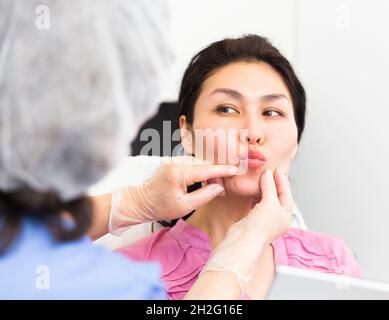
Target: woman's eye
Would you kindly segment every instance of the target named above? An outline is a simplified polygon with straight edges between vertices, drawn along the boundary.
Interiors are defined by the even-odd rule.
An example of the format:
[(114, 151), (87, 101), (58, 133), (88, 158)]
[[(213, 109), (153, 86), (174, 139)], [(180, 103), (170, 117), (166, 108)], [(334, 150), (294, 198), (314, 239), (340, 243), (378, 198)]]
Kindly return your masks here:
[(217, 108), (217, 111), (223, 113), (238, 113), (238, 111), (233, 108), (229, 106), (221, 106)]
[(283, 115), (279, 112), (274, 110), (268, 110), (263, 113), (265, 114), (263, 115), (272, 117), (276, 116), (280, 116)]

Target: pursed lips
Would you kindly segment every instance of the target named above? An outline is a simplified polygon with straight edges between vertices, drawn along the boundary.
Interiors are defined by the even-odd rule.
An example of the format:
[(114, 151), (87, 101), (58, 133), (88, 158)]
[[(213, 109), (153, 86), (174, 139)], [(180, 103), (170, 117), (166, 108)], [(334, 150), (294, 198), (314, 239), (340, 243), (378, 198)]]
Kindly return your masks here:
[(266, 158), (260, 151), (254, 150), (249, 150), (248, 153), (245, 153), (240, 156), (240, 159), (241, 163), (247, 161), (247, 167), (250, 169), (257, 169), (264, 165), (265, 161), (266, 163)]

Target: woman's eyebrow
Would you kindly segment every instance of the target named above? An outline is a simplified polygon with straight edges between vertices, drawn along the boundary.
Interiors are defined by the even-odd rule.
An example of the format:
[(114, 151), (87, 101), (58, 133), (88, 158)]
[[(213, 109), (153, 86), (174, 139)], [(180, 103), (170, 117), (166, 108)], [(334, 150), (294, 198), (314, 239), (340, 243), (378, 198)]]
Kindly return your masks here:
[(243, 98), (243, 95), (239, 92), (233, 89), (223, 88), (218, 88), (211, 92), (212, 93), (208, 96), (211, 96), (215, 94), (220, 93), (228, 95), (232, 97), (233, 98), (240, 100)]
[[(215, 94), (220, 93), (227, 95), (238, 100), (242, 100), (243, 99), (243, 95), (238, 91), (233, 89), (223, 88), (218, 88), (211, 92), (212, 93), (208, 96), (211, 96)], [(285, 95), (281, 93), (275, 93), (271, 94), (267, 94), (262, 96), (258, 99), (262, 102), (271, 102), (277, 100), (284, 99), (290, 102), (288, 97)]]
[(269, 94), (261, 96), (260, 99), (263, 102), (272, 102), (272, 101), (284, 99), (290, 102), (288, 97), (285, 95), (280, 93), (277, 93), (273, 94)]

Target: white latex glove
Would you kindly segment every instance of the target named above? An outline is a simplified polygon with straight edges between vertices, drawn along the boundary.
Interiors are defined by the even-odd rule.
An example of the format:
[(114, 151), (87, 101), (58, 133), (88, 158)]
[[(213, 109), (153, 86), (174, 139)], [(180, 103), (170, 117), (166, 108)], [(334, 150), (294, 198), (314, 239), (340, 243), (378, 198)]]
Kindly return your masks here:
[[(136, 187), (126, 187), (115, 190), (112, 194), (112, 201), (109, 225), (109, 232), (115, 235), (119, 235), (131, 225), (147, 222), (156, 221), (177, 219), (197, 209), (217, 196), (221, 196), (225, 194), (221, 178), (234, 175), (239, 171), (237, 167), (229, 165), (213, 165), (206, 161), (188, 156), (170, 158), (160, 166), (152, 177), (140, 186)], [(207, 185), (191, 193), (187, 193), (187, 187), (197, 182), (203, 182), (211, 179), (216, 182)]]
[(225, 239), (215, 248), (210, 258), (202, 272), (215, 271), (233, 272), (236, 276), (243, 295), (253, 275), (257, 261), (263, 248), (269, 244), (278, 237), (288, 230), (292, 220), (292, 215), (293, 201), (288, 178), (285, 174), (278, 171), (273, 175), (270, 170), (266, 170), (260, 179), (260, 185), (262, 194), (262, 198), (260, 202), (256, 204), (247, 216), (232, 226), (228, 232)]

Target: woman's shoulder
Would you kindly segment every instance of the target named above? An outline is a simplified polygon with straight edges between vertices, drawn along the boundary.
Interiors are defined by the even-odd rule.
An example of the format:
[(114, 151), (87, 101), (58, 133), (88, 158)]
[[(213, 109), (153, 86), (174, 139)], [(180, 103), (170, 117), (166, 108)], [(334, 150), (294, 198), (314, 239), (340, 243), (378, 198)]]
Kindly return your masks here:
[(208, 242), (201, 233), (193, 228), (185, 222), (180, 220), (172, 227), (165, 227), (144, 238), (117, 249), (116, 251), (130, 258), (137, 260), (155, 260), (160, 262), (169, 259), (167, 260), (177, 261), (176, 257), (182, 255), (189, 250), (208, 249)]
[(175, 226), (173, 227), (165, 227), (155, 232), (150, 235), (128, 244), (117, 249), (115, 251), (133, 260), (148, 261), (155, 261), (164, 262), (167, 258), (179, 255), (184, 250), (182, 242), (176, 234)]
[(208, 236), (199, 230), (193, 227), (180, 219), (177, 224), (171, 228), (164, 228), (145, 238), (117, 250), (131, 259), (146, 261), (158, 261), (162, 269), (162, 279), (167, 290), (168, 298), (173, 299), (181, 299), (190, 288), (208, 259), (211, 251)]
[(329, 234), (305, 230), (294, 228), (290, 228), (287, 232), (277, 239), (273, 244), (275, 248), (275, 254), (276, 264), (284, 264), (321, 271), (360, 277), (361, 273), (357, 261), (352, 251), (342, 239)]

